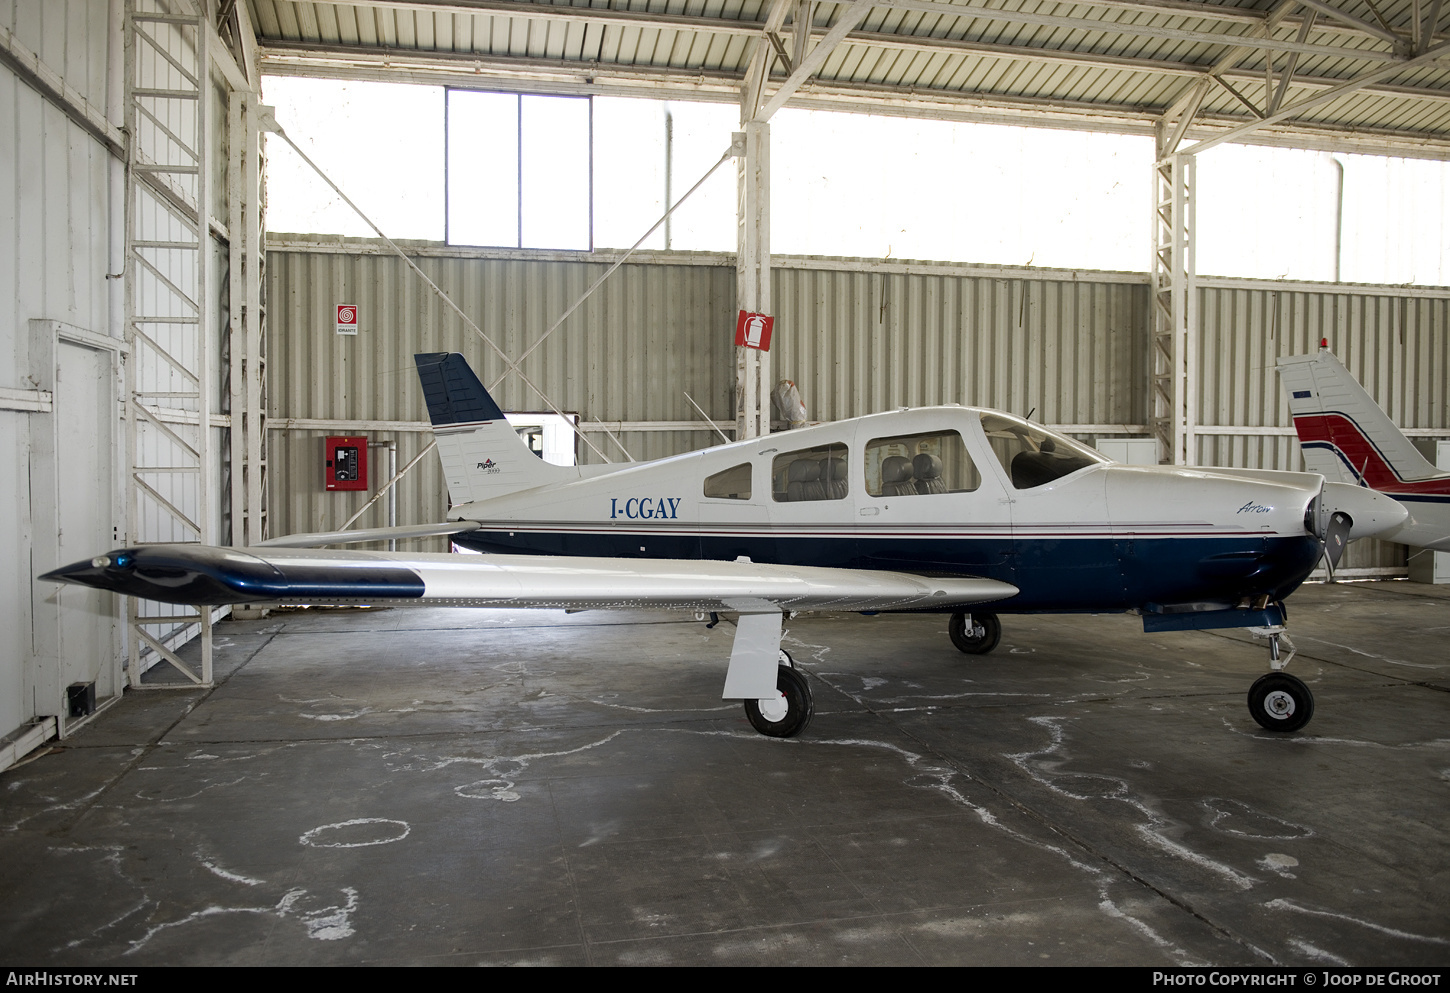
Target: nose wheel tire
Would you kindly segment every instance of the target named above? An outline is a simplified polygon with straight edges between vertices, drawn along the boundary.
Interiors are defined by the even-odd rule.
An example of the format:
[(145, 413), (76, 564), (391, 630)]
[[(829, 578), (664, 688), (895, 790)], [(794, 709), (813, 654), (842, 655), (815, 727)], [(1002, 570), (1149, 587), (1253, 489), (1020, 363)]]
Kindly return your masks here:
[(957, 612), (952, 615), (949, 625), (949, 635), (954, 646), (962, 652), (969, 654), (986, 654), (992, 651), (999, 642), (1001, 634), (1001, 626), (997, 615), (987, 612), (967, 614), (963, 612)]
[(1263, 675), (1252, 685), (1248, 694), (1249, 710), (1255, 721), (1267, 730), (1285, 732), (1295, 731), (1305, 726), (1314, 714), (1314, 700), (1311, 691), (1300, 679), (1283, 672), (1276, 672)]
[(777, 697), (744, 701), (744, 708), (751, 725), (760, 733), (771, 737), (786, 738), (796, 736), (806, 729), (813, 715), (813, 698), (804, 675), (796, 669), (781, 664), (778, 668)]

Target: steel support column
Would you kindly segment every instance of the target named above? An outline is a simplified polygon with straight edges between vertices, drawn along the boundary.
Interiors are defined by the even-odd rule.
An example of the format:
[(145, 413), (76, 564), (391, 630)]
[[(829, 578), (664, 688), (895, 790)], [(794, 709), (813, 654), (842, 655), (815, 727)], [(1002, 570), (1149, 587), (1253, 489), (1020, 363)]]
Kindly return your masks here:
[(260, 296), (265, 261), (261, 212), (261, 107), (252, 91), (233, 91), (230, 96), (229, 121), (230, 168), (228, 173), (229, 237), (230, 362), (229, 369), (231, 542), (236, 545), (253, 545), (265, 538), (266, 456), (264, 328)]
[(1189, 465), (1197, 460), (1195, 428), (1197, 417), (1197, 294), (1194, 258), (1194, 158), (1189, 155), (1175, 154), (1160, 158), (1155, 165), (1152, 274), (1153, 314), (1149, 425), (1159, 444), (1160, 463)]
[[(739, 191), (738, 206), (737, 303), (739, 310), (769, 314), (771, 306), (769, 224), (769, 124), (751, 121), (744, 124), (745, 154), (737, 158)], [(737, 346), (736, 439), (769, 435), (771, 415), (770, 387), (771, 365), (768, 351)]]
[[(208, 262), (211, 251), (211, 96), (210, 25), (204, 3), (181, 15), (154, 0), (128, 0), (125, 10), (126, 215), (125, 334), (129, 353), (125, 369), (127, 453), (126, 544), (217, 541), (212, 501), (217, 470), (211, 427), (216, 316)], [(212, 683), (211, 611), (127, 598), (128, 682), (139, 688), (144, 671), (166, 660), (194, 686)], [(173, 649), (200, 631), (200, 664), (184, 662)]]

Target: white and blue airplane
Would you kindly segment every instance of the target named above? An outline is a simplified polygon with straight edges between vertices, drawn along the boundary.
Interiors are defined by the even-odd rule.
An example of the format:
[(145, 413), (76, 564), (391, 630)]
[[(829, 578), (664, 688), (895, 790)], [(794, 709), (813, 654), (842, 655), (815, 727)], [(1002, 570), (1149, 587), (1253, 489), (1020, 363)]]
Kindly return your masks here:
[(1317, 354), (1278, 358), (1277, 364), (1307, 468), (1332, 480), (1372, 488), (1400, 502), (1407, 510), (1407, 520), (1378, 537), (1422, 548), (1450, 551), (1450, 472), (1436, 469), (1416, 448), (1328, 348), (1327, 338), (1322, 340)]
[[(170, 603), (218, 605), (261, 602), (599, 609), (649, 607), (739, 614), (723, 697), (742, 701), (751, 724), (764, 734), (785, 738), (803, 732), (813, 713), (810, 687), (780, 646), (783, 613), (804, 611), (949, 613), (951, 641), (964, 653), (988, 653), (1000, 639), (999, 613), (1130, 612), (1140, 614), (1146, 631), (1252, 627), (1270, 635), (1271, 670), (1249, 690), (1250, 711), (1263, 728), (1292, 732), (1308, 723), (1314, 700), (1304, 683), (1283, 671), (1278, 641), (1287, 615), (1282, 601), (1304, 581), (1329, 546), (1332, 558), (1347, 538), (1376, 535), (1403, 523), (1407, 512), (1393, 499), (1311, 473), (1119, 465), (1079, 443), (1010, 414), (956, 405), (894, 411), (769, 435), (651, 462), (563, 467), (544, 463), (522, 442), (461, 354), (437, 353), (415, 356), (453, 505), (444, 524), (290, 536), (245, 548), (176, 544), (127, 547), (41, 576)], [(325, 545), (440, 534), (485, 556), (320, 549)]]

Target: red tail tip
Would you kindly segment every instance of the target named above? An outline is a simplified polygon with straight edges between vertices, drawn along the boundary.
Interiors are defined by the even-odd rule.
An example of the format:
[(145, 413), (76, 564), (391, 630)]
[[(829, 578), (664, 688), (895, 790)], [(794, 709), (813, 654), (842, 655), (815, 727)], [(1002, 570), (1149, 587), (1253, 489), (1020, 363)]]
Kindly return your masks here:
[(1320, 347), (1322, 349), (1328, 349), (1328, 344), (1327, 337), (1321, 338)]

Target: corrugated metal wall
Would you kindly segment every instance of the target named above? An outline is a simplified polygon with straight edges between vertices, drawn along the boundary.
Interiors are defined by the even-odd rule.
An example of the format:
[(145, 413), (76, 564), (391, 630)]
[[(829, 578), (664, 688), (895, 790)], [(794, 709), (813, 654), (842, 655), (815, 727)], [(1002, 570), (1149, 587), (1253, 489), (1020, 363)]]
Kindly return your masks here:
[[(0, 68), (0, 267), (0, 349), (12, 359), (0, 365), (0, 443), (15, 471), (0, 484), (0, 506), (8, 507), (0, 531), (0, 735), (35, 717), (61, 714), (65, 684), (95, 680), (100, 698), (120, 693), (120, 667), (126, 648), (120, 598), (69, 587), (57, 597), (54, 586), (34, 583), (35, 568), (64, 552), (66, 562), (99, 553), (136, 534), (156, 515), (154, 505), (144, 506), (128, 527), (120, 480), (125, 454), (108, 433), (121, 414), (103, 370), (114, 368), (117, 341), (126, 338), (122, 271), (136, 285), (136, 304), (141, 313), (171, 315), (164, 280), (178, 284), (174, 295), (196, 294), (195, 252), (187, 265), (158, 248), (153, 271), (127, 264), (124, 252), (125, 175), (119, 153), (126, 119), (122, 0), (0, 0), (0, 20), (18, 57), (16, 68)], [(180, 80), (171, 58), (185, 63), (195, 55), (198, 30), (161, 18), (146, 28), (155, 45), (137, 50), (135, 83), (165, 89)], [(167, 363), (136, 360), (139, 388), (153, 394), (189, 388)], [(173, 164), (165, 128), (150, 122), (136, 128), (133, 140), (143, 161)], [(225, 120), (219, 117), (209, 143), (214, 207), (225, 202)], [(178, 227), (137, 200), (134, 204), (139, 238), (163, 242), (179, 234)], [(171, 353), (188, 362), (198, 353), (194, 321), (157, 334)], [(226, 253), (213, 238), (208, 243), (212, 280), (206, 308), (219, 312)], [(189, 516), (197, 515), (197, 485), (167, 478), (157, 486)], [(196, 105), (169, 116), (156, 98), (149, 104), (165, 127), (189, 135)], [(162, 433), (148, 428), (137, 447), (165, 465), (172, 464)], [(214, 77), (207, 98), (213, 107), (226, 106), (225, 88)], [(173, 183), (180, 199), (195, 198), (197, 176)], [(51, 373), (57, 377), (53, 403), (35, 387)], [(152, 395), (148, 402), (158, 408), (185, 406), (172, 398)], [(59, 346), (34, 338), (36, 326), (50, 327)], [(45, 454), (52, 438), (66, 445), (62, 461)], [(219, 453), (227, 430), (212, 427), (213, 453)], [(213, 321), (213, 362), (220, 353), (221, 326)], [(219, 492), (220, 471), (215, 454), (207, 468)], [(60, 360), (55, 369), (45, 370), (50, 351)], [(220, 491), (212, 503), (212, 521), (218, 520)]]
[[(322, 489), (322, 438), (342, 431), (288, 428), (289, 418), (426, 423), (427, 416), (411, 357), (420, 351), (462, 351), (489, 386), (507, 370), (503, 362), (395, 256), (273, 250), (268, 256), (269, 388), (271, 427), (271, 534), (338, 528), (364, 501)], [(716, 419), (732, 422), (733, 360), (731, 340), (717, 329), (733, 326), (734, 270), (727, 262), (710, 265), (625, 265), (523, 365), (524, 372), (563, 411), (581, 414), (585, 421), (698, 421), (684, 390)], [(420, 266), (511, 356), (521, 355), (606, 268), (604, 263), (517, 260), (504, 258), (419, 258)], [(447, 508), (446, 490), (436, 459), (428, 458), (400, 486), (400, 523), (437, 520)], [(626, 431), (618, 436), (634, 459), (656, 458), (709, 444), (706, 431)], [(504, 409), (540, 411), (548, 408), (515, 374), (507, 375), (495, 394)], [(369, 438), (397, 440), (401, 468), (432, 435), (374, 430)], [(356, 337), (335, 334), (335, 306), (357, 304), (360, 330)], [(625, 457), (604, 433), (592, 430), (588, 437), (615, 462)], [(604, 461), (581, 444), (581, 461)], [(386, 480), (372, 470), (374, 486)]]
[[(773, 286), (777, 322), (772, 353), (774, 377), (795, 379), (814, 420), (832, 420), (905, 405), (962, 402), (1007, 408), (1051, 423), (1138, 424), (1146, 357), (1146, 284), (1139, 278), (1110, 274), (976, 274), (966, 267), (804, 260), (776, 268)], [(422, 423), (427, 418), (411, 362), (415, 351), (462, 350), (491, 385), (505, 365), (396, 257), (378, 254), (376, 246), (350, 239), (310, 250), (273, 248), (268, 261), (269, 381), (273, 437), (271, 534), (338, 528), (362, 502), (354, 496), (322, 490), (322, 438), (331, 431), (288, 426), (288, 419)], [(606, 422), (699, 422), (686, 392), (715, 420), (733, 424), (734, 258), (691, 254), (673, 265), (661, 260), (626, 264), (524, 364), (524, 371), (561, 409)], [(519, 253), (455, 252), (438, 258), (435, 250), (417, 261), (509, 355), (520, 355), (605, 269), (606, 264)], [(403, 524), (436, 519), (447, 504), (440, 470), (430, 457), (409, 475), (398, 505)], [(717, 443), (709, 430), (619, 432), (619, 439), (635, 459), (657, 458)], [(508, 375), (496, 395), (505, 409), (538, 410), (544, 405), (516, 376)], [(361, 332), (355, 337), (335, 334), (335, 306), (358, 304)], [(369, 437), (397, 439), (401, 466), (420, 448), (412, 433), (386, 432), (379, 424)], [(614, 442), (596, 430), (589, 438), (614, 460), (623, 457)], [(601, 460), (581, 444), (582, 461)]]
[[(102, 145), (8, 67), (0, 67), (0, 300), (0, 387), (13, 392), (0, 406), (0, 454), (8, 468), (0, 484), (0, 598), (0, 735), (7, 734), (37, 714), (54, 714), (55, 700), (35, 700), (33, 603), (50, 592), (37, 592), (32, 573), (34, 545), (59, 538), (32, 532), (32, 498), (46, 499), (45, 487), (28, 472), (32, 450), (43, 433), (50, 433), (62, 410), (25, 410), (22, 397), (34, 393), (43, 358), (30, 350), (31, 319), (57, 320), (102, 336), (120, 337), (119, 287), (104, 276), (112, 270), (113, 222), (118, 216), (119, 165)], [(12, 0), (0, 3), (0, 23), (12, 34), (14, 45), (32, 53), (92, 108), (108, 107), (112, 42), (109, 5), (79, 0)], [(93, 523), (115, 519), (114, 492), (100, 479), (92, 493), (66, 493), (77, 505), (69, 510)], [(100, 646), (114, 637), (106, 618), (94, 624)]]
[[(1450, 292), (1302, 286), (1281, 288), (1266, 284), (1215, 280), (1200, 289), (1199, 380), (1198, 422), (1252, 429), (1239, 433), (1200, 435), (1197, 451), (1199, 464), (1299, 470), (1305, 468), (1286, 401), (1275, 370), (1277, 357), (1311, 353), (1325, 337), (1335, 353), (1403, 430), (1443, 429), (1450, 438), (1450, 342)], [(1407, 562), (1404, 546), (1365, 541), (1350, 545), (1342, 565), (1346, 569), (1402, 569)]]
[[(1146, 276), (850, 260), (778, 259), (773, 280), (772, 376), (796, 381), (812, 420), (833, 420), (901, 406), (956, 402), (1001, 408), (1067, 427), (1087, 441), (1146, 423), (1149, 298)], [(1272, 360), (1311, 350), (1326, 333), (1350, 367), (1407, 428), (1449, 428), (1445, 331), (1450, 292), (1376, 290), (1214, 280), (1201, 287), (1199, 423), (1245, 427), (1243, 431), (1200, 436), (1200, 465), (1303, 468)], [(404, 265), (369, 243), (347, 239), (332, 244), (295, 241), (268, 254), (272, 426), (282, 430), (288, 418), (422, 423), (426, 416), (410, 360), (414, 351), (463, 350), (490, 384), (504, 366)], [(731, 256), (657, 254), (624, 266), (525, 365), (525, 371), (563, 410), (607, 421), (698, 421), (683, 394), (687, 390), (717, 421), (732, 421), (734, 272)], [(605, 262), (582, 262), (559, 255), (419, 248), (421, 266), (511, 355), (519, 355), (604, 269)], [(273, 453), (273, 534), (338, 527), (361, 500), (321, 491), (322, 432), (293, 429)], [(436, 459), (426, 458), (400, 496), (400, 523), (436, 520), (447, 501)], [(705, 431), (633, 431), (620, 437), (635, 459), (654, 458), (711, 445), (719, 439)], [(1348, 568), (1404, 566), (1403, 549), (1361, 543), (1343, 565)], [(497, 394), (505, 409), (540, 409), (538, 399), (511, 375)], [(334, 306), (359, 303), (362, 332), (353, 339), (334, 334)], [(372, 433), (398, 441), (400, 466), (420, 449), (417, 433)], [(612, 442), (597, 432), (590, 437), (614, 459), (621, 457)], [(381, 523), (380, 508), (362, 523)]]
[(792, 268), (788, 263), (775, 271), (772, 292), (777, 321), (772, 347), (773, 377), (794, 379), (814, 420), (835, 420), (894, 408), (955, 402), (1004, 409), (1054, 424), (1142, 424), (1140, 409), (1146, 379), (1147, 284), (1093, 273), (1078, 281), (1048, 270), (1029, 278), (971, 274), (965, 267), (891, 266), (833, 269), (826, 261), (808, 268)]

